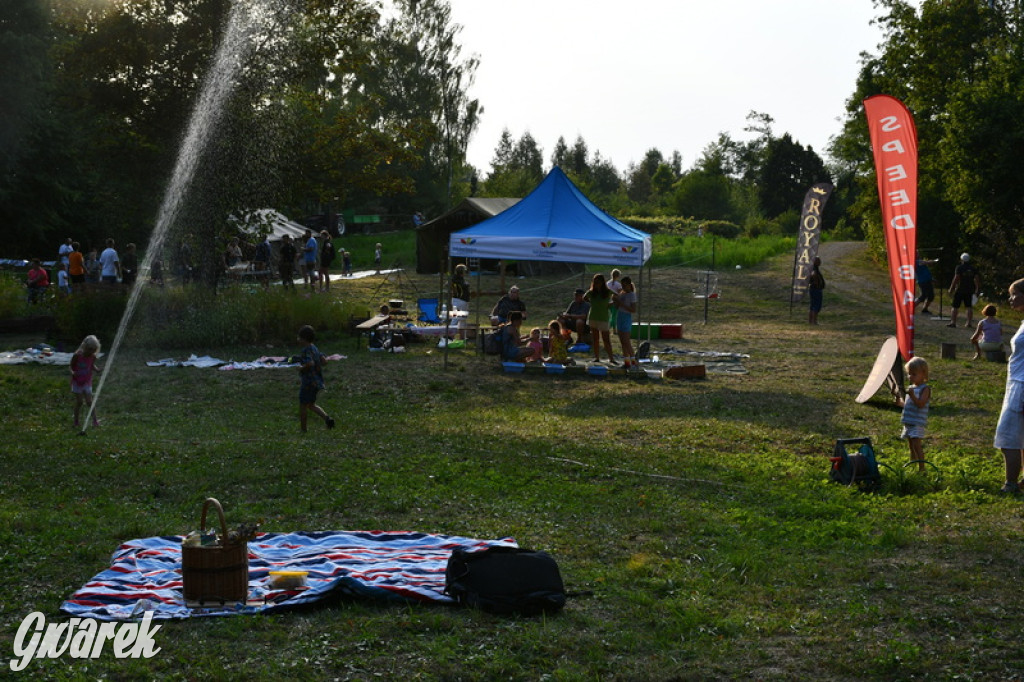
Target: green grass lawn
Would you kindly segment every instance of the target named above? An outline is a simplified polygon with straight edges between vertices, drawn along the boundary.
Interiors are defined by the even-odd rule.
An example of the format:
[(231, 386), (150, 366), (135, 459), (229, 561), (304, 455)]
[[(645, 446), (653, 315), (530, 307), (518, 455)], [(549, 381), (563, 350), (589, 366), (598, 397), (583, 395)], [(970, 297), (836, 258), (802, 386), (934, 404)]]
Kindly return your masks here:
[[(436, 606), (399, 606), (347, 601), (279, 615), (166, 622), (156, 636), (161, 653), (149, 660), (71, 660), (34, 660), (24, 679), (660, 680), (675, 679), (1018, 679), (1024, 672), (1016, 636), (1024, 600), (1020, 584), (1022, 500), (999, 496), (1003, 463), (990, 444), (1005, 381), (1005, 365), (969, 361), (969, 331), (919, 319), (916, 350), (930, 361), (933, 396), (925, 453), (941, 470), (942, 480), (902, 473), (909, 449), (899, 438), (899, 412), (880, 394), (863, 406), (853, 402), (894, 322), (885, 273), (860, 247), (824, 243), (825, 305), (818, 327), (808, 327), (803, 303), (789, 312), (790, 255), (721, 275), (722, 296), (708, 307), (693, 297), (695, 270), (667, 267), (642, 276), (641, 305), (648, 319), (685, 324), (684, 340), (654, 345), (747, 353), (748, 374), (682, 382), (505, 374), (492, 356), (441, 351), (426, 342), (403, 354), (370, 353), (340, 331), (326, 336), (320, 348), (348, 356), (330, 365), (321, 404), (339, 421), (336, 430), (298, 431), (295, 372), (148, 368), (144, 361), (191, 352), (239, 360), (297, 351), (297, 345), (182, 349), (122, 348), (97, 405), (104, 424), (80, 437), (71, 424), (71, 399), (64, 367), (0, 366), (0, 463), (0, 649), (11, 657), (16, 628), (34, 610), (57, 622), (60, 602), (104, 567), (120, 542), (138, 537), (184, 533), (194, 528), (205, 496), (223, 502), (230, 523), (263, 518), (265, 530), (413, 530), (481, 537), (514, 536), (521, 545), (549, 551), (558, 561), (569, 590), (594, 592), (571, 601), (562, 613), (547, 618), (506, 618)], [(861, 493), (827, 482), (828, 460), (835, 438), (871, 436), (882, 461), (895, 469), (877, 494)], [(541, 326), (568, 303), (580, 276), (517, 279), (529, 308), (528, 326)], [(435, 291), (437, 277), (413, 277), (381, 287), (381, 278), (337, 283), (332, 298), (360, 304)], [(957, 360), (939, 359), (940, 343), (957, 342)], [(1020, 321), (1006, 308), (1001, 318), (1012, 328)], [(502, 287), (493, 276), (482, 288), (495, 292)], [(9, 349), (29, 341), (19, 337), (3, 340)]]

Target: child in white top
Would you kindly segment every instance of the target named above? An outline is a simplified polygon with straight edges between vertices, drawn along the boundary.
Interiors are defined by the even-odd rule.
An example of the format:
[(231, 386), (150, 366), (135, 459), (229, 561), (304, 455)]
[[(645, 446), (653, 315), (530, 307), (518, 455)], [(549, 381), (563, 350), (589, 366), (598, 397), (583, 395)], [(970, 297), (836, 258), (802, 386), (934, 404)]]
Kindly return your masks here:
[(902, 427), (901, 437), (908, 440), (910, 450), (911, 462), (917, 462), (920, 471), (925, 471), (925, 464), (922, 440), (924, 436), (927, 422), (931, 391), (927, 384), (928, 378), (928, 364), (923, 358), (915, 357), (906, 363), (905, 369), (911, 385), (904, 401), (901, 419)]

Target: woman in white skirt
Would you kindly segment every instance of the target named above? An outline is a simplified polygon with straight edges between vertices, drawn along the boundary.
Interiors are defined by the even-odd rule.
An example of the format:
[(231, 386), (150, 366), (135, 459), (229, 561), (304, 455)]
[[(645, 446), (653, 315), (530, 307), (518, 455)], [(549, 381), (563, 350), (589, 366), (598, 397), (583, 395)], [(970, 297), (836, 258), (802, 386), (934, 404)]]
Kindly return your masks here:
[[(994, 446), (1002, 451), (1005, 463), (1005, 482), (1001, 490), (1005, 493), (1017, 493), (1021, 492), (1020, 478), (1024, 456), (1024, 321), (1010, 342), (1011, 352), (1008, 360), (1007, 379), (1003, 403), (994, 439)], [(1024, 310), (1024, 278), (1011, 283), (1009, 290), (1009, 304), (1012, 309), (1020, 312)]]

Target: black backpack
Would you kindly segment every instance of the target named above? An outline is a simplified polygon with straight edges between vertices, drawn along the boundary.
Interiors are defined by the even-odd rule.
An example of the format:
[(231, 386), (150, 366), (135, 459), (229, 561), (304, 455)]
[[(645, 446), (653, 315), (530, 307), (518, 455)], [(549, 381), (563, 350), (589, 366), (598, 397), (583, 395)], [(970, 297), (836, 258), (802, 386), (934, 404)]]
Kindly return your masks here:
[(555, 612), (564, 607), (566, 594), (558, 567), (553, 558), (545, 552), (512, 547), (498, 546), (471, 552), (459, 547), (453, 551), (447, 564), (445, 593), (454, 598), (460, 605), (474, 607), (491, 613), (531, 615)]

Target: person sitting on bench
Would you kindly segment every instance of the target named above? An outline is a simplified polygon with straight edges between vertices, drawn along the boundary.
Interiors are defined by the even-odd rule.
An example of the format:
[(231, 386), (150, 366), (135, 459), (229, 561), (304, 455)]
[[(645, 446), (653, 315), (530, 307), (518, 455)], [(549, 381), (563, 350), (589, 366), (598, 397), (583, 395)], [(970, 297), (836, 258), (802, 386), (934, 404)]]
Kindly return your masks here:
[(490, 314), (492, 325), (496, 325), (503, 324), (510, 321), (510, 313), (514, 311), (520, 312), (522, 319), (526, 319), (526, 307), (524, 302), (520, 298), (518, 286), (512, 286), (509, 290), (508, 294), (502, 297), (495, 305)]
[(513, 311), (509, 313), (508, 323), (500, 328), (502, 348), (501, 354), (503, 361), (516, 362), (524, 362), (526, 358), (533, 354), (534, 350), (529, 345), (523, 345), (523, 338), (520, 331), (524, 315), (519, 311)]
[(590, 303), (584, 300), (585, 290), (577, 288), (574, 293), (574, 298), (567, 308), (565, 312), (559, 314), (557, 318), (565, 332), (577, 333), (577, 342), (586, 342), (590, 332), (587, 320), (590, 308)]

